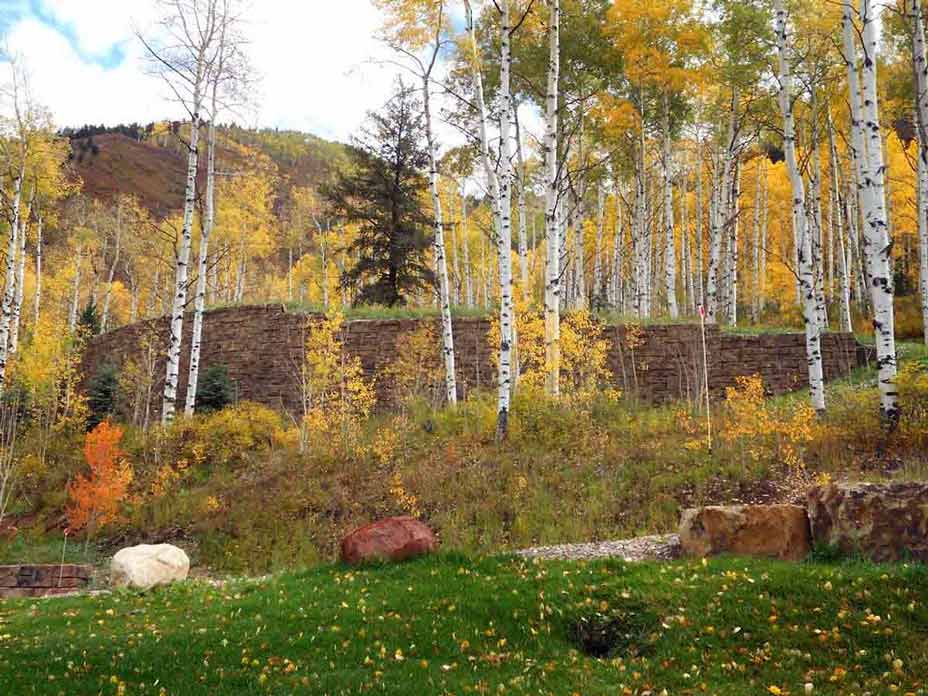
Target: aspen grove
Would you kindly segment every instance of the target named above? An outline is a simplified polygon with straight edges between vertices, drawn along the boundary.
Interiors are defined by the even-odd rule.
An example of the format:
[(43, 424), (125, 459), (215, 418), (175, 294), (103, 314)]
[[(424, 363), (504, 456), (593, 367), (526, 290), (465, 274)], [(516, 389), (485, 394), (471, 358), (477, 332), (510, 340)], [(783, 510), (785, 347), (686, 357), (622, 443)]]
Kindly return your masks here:
[[(543, 315), (545, 393), (557, 399), (561, 384), (561, 320), (581, 310), (608, 322), (697, 322), (701, 312), (709, 324), (805, 331), (811, 405), (826, 411), (822, 341), (828, 331), (854, 331), (874, 338), (882, 418), (889, 429), (899, 418), (896, 339), (928, 338), (928, 158), (925, 153), (928, 90), (923, 3), (914, 0), (894, 2), (793, 0), (657, 0), (645, 4), (602, 0), (376, 0), (383, 65), (416, 87), (414, 135), (427, 160), (414, 174), (425, 183), (409, 227), (426, 285), (390, 300), (439, 317), (446, 404), (463, 397), (451, 318), (460, 313), (486, 313), (499, 323), (495, 381), (499, 439), (505, 439), (512, 398), (524, 369), (519, 322)], [(148, 377), (162, 397), (161, 422), (196, 413), (205, 312), (212, 306), (279, 301), (329, 311), (363, 305), (376, 271), (362, 255), (365, 223), (333, 205), (326, 192), (351, 166), (347, 146), (292, 131), (243, 127), (259, 93), (248, 40), (248, 8), (235, 0), (166, 0), (156, 3), (160, 21), (136, 33), (150, 72), (159, 76), (183, 118), (140, 125), (61, 127), (31, 88), (28, 67), (12, 55), (6, 63), (3, 142), (4, 278), (0, 316), (0, 386), (43, 322), (55, 322), (67, 335), (87, 327), (102, 333), (149, 317), (170, 316), (170, 338), (153, 352), (165, 375)], [(126, 179), (117, 196), (107, 193), (93, 164), (132, 145), (147, 156), (183, 157), (183, 170), (160, 171), (156, 183)], [(181, 379), (182, 338), (189, 330), (192, 337)]]

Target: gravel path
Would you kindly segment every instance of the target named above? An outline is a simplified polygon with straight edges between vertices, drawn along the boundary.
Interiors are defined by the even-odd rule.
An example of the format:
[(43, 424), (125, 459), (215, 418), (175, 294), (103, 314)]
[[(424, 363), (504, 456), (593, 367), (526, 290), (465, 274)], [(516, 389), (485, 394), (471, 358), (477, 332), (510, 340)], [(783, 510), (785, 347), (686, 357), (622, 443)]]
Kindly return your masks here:
[(520, 556), (545, 560), (588, 560), (604, 558), (620, 558), (627, 561), (660, 560), (670, 560), (680, 557), (680, 543), (679, 536), (675, 534), (664, 535), (646, 536), (622, 540), (572, 544), (532, 548), (515, 552)]

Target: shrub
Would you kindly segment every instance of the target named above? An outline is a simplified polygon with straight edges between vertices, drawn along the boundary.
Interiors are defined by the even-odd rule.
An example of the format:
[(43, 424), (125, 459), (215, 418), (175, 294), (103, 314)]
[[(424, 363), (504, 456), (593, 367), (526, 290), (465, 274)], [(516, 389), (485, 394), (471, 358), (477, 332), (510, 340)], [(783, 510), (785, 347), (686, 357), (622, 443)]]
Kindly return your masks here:
[(924, 453), (928, 452), (928, 357), (912, 360), (903, 366), (898, 375), (897, 384), (902, 411), (898, 434), (911, 451)]
[(384, 376), (390, 384), (395, 405), (406, 407), (419, 400), (434, 408), (440, 407), (445, 400), (444, 379), (445, 374), (442, 362), (441, 342), (433, 325), (424, 323), (420, 328), (405, 333), (398, 338), (396, 345), (396, 359), (385, 369)]
[(179, 419), (160, 434), (165, 439), (162, 459), (176, 468), (194, 467), (208, 470), (219, 467), (232, 470), (245, 462), (250, 454), (264, 452), (279, 444), (283, 438), (283, 421), (281, 415), (267, 407), (250, 402), (242, 402), (236, 406), (186, 419)]
[(775, 410), (765, 395), (762, 377), (756, 375), (736, 378), (737, 386), (726, 388), (725, 416), (720, 433), (721, 440), (729, 446), (746, 454), (756, 462), (768, 456), (791, 467), (803, 466), (804, 447), (813, 440), (813, 428), (817, 417), (808, 402), (789, 404), (781, 411)]
[(341, 445), (344, 450), (357, 434), (361, 422), (368, 416), (376, 401), (373, 383), (365, 378), (359, 357), (347, 355), (341, 340), (343, 316), (335, 309), (322, 320), (310, 326), (300, 373), (303, 416), (301, 426), (301, 447), (305, 450), (311, 438), (319, 448), (331, 444)]
[[(614, 377), (608, 365), (608, 343), (604, 338), (604, 325), (598, 321), (586, 310), (578, 310), (564, 316), (560, 328), (560, 390), (563, 398), (575, 402), (590, 402), (602, 396), (608, 399), (617, 399), (620, 392), (613, 387)], [(516, 357), (516, 375), (517, 389), (527, 389), (531, 393), (539, 395), (545, 381), (544, 317), (538, 313), (526, 311), (518, 314), (516, 324), (518, 336), (518, 351)], [(496, 319), (490, 329), (490, 345), (496, 345), (499, 341), (499, 325)]]
[(233, 386), (228, 374), (227, 368), (223, 365), (216, 365), (208, 368), (203, 374), (199, 382), (196, 397), (196, 412), (201, 413), (209, 413), (222, 410), (233, 402)]
[(100, 527), (117, 520), (120, 503), (124, 500), (133, 477), (132, 469), (121, 447), (123, 432), (121, 428), (104, 420), (86, 435), (83, 451), (85, 460), (90, 472), (88, 477), (79, 473), (68, 488), (70, 503), (67, 509), (68, 524), (72, 530), (87, 529), (88, 537)]

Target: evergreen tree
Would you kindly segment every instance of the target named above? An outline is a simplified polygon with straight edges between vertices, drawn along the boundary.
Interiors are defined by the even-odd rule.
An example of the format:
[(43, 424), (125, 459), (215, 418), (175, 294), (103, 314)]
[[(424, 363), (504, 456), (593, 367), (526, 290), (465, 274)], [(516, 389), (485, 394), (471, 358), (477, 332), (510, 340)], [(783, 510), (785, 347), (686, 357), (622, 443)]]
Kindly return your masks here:
[(201, 413), (207, 413), (221, 410), (233, 402), (233, 386), (226, 367), (222, 365), (214, 365), (204, 371), (196, 397), (196, 412)]
[(78, 325), (83, 335), (90, 336), (95, 336), (101, 334), (101, 323), (98, 311), (95, 302), (91, 299), (81, 313), (78, 320)]
[(430, 231), (432, 220), (424, 206), (428, 191), (428, 181), (424, 173), (430, 159), (423, 141), (422, 105), (400, 81), (396, 93), (381, 113), (369, 112), (368, 123), (349, 151), (351, 165), (324, 194), (334, 211), (346, 221), (358, 224), (358, 234), (349, 247), (350, 256), (358, 259), (358, 264), (342, 273), (342, 285), (360, 287), (356, 302), (392, 306), (405, 304), (408, 293), (432, 287), (436, 280), (425, 256), (431, 244)]

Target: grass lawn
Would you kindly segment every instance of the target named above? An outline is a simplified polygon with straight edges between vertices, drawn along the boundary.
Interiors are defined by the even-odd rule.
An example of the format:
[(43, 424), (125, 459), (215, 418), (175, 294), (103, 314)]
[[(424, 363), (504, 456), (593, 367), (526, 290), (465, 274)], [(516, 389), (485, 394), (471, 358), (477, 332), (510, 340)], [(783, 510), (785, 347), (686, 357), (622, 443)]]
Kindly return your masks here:
[[(616, 562), (538, 564), (505, 557), (474, 560), (459, 555), (442, 555), (398, 565), (357, 569), (334, 566), (217, 587), (193, 582), (143, 595), (121, 592), (105, 596), (0, 603), (0, 694), (363, 694), (638, 694), (805, 694), (810, 683), (814, 694), (928, 694), (928, 568), (916, 565), (790, 564), (739, 559), (635, 565)], [(577, 649), (581, 642), (606, 658), (590, 657)]]

